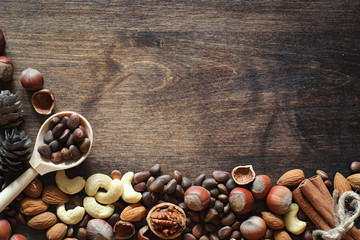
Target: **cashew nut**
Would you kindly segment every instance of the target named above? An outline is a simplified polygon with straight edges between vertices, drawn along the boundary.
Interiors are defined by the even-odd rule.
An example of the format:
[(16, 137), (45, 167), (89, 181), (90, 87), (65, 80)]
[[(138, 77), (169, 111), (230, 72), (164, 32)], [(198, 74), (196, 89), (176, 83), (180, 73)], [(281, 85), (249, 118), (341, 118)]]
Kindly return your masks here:
[(115, 202), (119, 199), (123, 192), (123, 185), (122, 181), (118, 179), (113, 179), (115, 180), (112, 180), (109, 187), (108, 188), (107, 192), (102, 192), (100, 191), (95, 194), (95, 198), (99, 203), (106, 204), (110, 204)]
[(132, 172), (127, 172), (127, 173), (123, 175), (122, 180), (124, 188), (122, 196), (121, 196), (124, 201), (128, 203), (136, 203), (140, 201), (142, 197), (142, 194), (134, 190), (131, 183), (134, 176), (134, 173)]
[(56, 173), (56, 183), (60, 190), (67, 194), (75, 194), (79, 192), (83, 189), (85, 185), (85, 181), (83, 177), (79, 176), (72, 179), (69, 179), (66, 175), (65, 170), (61, 170)]
[(78, 206), (71, 210), (67, 210), (66, 212), (65, 205), (66, 204), (62, 204), (57, 206), (57, 215), (61, 221), (67, 224), (74, 225), (80, 222), (83, 218), (85, 214), (85, 209), (82, 207)]
[(108, 190), (111, 182), (113, 180), (108, 176), (104, 174), (98, 173), (90, 176), (87, 180), (85, 186), (85, 192), (86, 192), (88, 196), (93, 196), (97, 193), (99, 188), (103, 188), (106, 190)]
[(293, 203), (290, 205), (289, 212), (286, 213), (284, 217), (285, 221), (285, 226), (288, 231), (296, 235), (298, 235), (302, 233), (305, 230), (306, 226), (306, 222), (302, 221), (297, 218), (297, 213), (299, 209), (299, 206), (295, 203)]
[(91, 216), (95, 218), (106, 218), (110, 217), (113, 213), (115, 209), (114, 205), (110, 204), (106, 205), (105, 206), (98, 203), (96, 201), (94, 197), (85, 197), (83, 201), (83, 205), (87, 213)]

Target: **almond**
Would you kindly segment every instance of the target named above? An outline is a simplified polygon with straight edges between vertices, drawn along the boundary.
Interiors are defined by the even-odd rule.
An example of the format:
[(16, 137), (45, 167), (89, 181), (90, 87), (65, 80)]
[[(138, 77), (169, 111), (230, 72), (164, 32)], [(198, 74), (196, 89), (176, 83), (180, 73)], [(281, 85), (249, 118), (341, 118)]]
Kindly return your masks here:
[(263, 219), (266, 223), (268, 227), (275, 230), (279, 230), (285, 227), (285, 223), (283, 219), (280, 215), (274, 214), (270, 212), (265, 211), (261, 213)]
[(60, 205), (65, 203), (69, 201), (69, 200), (68, 196), (57, 187), (55, 186), (47, 186), (46, 188), (45, 186), (42, 196), (42, 200), (46, 203), (56, 205)]
[(292, 240), (292, 239), (288, 233), (286, 231), (282, 230), (283, 231), (275, 231), (274, 234), (274, 240)]
[(46, 233), (46, 235), (47, 239), (56, 240), (62, 240), (65, 236), (67, 232), (67, 225), (66, 225), (63, 223), (57, 223), (49, 229)]
[(339, 195), (346, 191), (351, 191), (351, 187), (349, 183), (346, 179), (341, 173), (337, 172), (334, 178), (334, 189), (335, 189), (339, 191)]
[(28, 221), (28, 226), (34, 229), (46, 229), (51, 227), (56, 224), (57, 220), (56, 215), (50, 212), (45, 212), (35, 216)]
[(351, 186), (354, 191), (359, 191), (360, 189), (360, 173), (356, 173), (358, 174), (353, 174), (348, 177), (347, 179)]
[(295, 187), (299, 185), (305, 178), (305, 176), (303, 170), (299, 169), (292, 169), (294, 170), (290, 170), (285, 173), (278, 179), (277, 183), (278, 185), (282, 185), (288, 187)]
[(135, 222), (139, 221), (143, 218), (145, 217), (146, 211), (145, 207), (144, 207), (139, 203), (135, 203), (137, 204), (132, 204), (126, 207), (121, 213), (120, 218), (124, 221), (131, 222)]
[(41, 181), (35, 178), (35, 179), (30, 182), (30, 183), (23, 191), (26, 195), (33, 198), (37, 198), (40, 197), (42, 190), (42, 185)]
[(46, 211), (47, 210), (49, 206), (39, 198), (31, 198), (27, 197), (23, 199), (22, 199), (20, 203), (20, 212), (24, 214), (25, 215), (36, 215)]

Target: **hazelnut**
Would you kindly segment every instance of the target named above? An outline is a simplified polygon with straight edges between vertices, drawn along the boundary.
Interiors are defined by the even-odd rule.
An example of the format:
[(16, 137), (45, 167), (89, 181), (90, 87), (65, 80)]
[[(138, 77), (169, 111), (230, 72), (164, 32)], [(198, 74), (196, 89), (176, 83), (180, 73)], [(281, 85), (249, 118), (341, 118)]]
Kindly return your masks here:
[(20, 79), (20, 81), (23, 87), (30, 90), (38, 90), (42, 89), (44, 82), (42, 74), (38, 71), (34, 69), (30, 68), (28, 68), (22, 72)]
[(235, 167), (232, 171), (232, 176), (235, 182), (239, 185), (245, 185), (250, 183), (254, 181), (255, 177), (255, 173), (253, 169), (252, 165), (244, 165), (246, 166), (241, 166)]
[(0, 219), (0, 240), (5, 240), (9, 239), (9, 238), (11, 235), (11, 231), (12, 231), (10, 223), (6, 220), (4, 219)]
[(50, 115), (53, 110), (55, 106), (55, 98), (52, 92), (53, 91), (51, 91), (47, 89), (43, 89), (34, 93), (31, 100), (32, 102), (32, 104), (36, 112), (43, 115)]
[(240, 229), (242, 236), (247, 239), (253, 240), (262, 238), (265, 235), (266, 231), (266, 225), (265, 221), (261, 218), (257, 216), (252, 216), (241, 224)]
[(211, 199), (210, 192), (203, 187), (197, 186), (192, 186), (186, 190), (184, 197), (184, 202), (189, 209), (195, 211), (201, 211), (208, 207)]
[(135, 233), (135, 228), (133, 224), (129, 222), (119, 220), (119, 221), (116, 222), (114, 226), (113, 231), (115, 233), (116, 237), (116, 239), (128, 239), (132, 237)]
[(0, 54), (3, 54), (5, 49), (6, 43), (5, 38), (1, 29), (0, 30)]
[(290, 206), (292, 202), (292, 193), (287, 187), (279, 185), (272, 187), (266, 199), (266, 204), (270, 211), (276, 214), (282, 215), (289, 211)]
[(163, 239), (173, 239), (181, 235), (182, 231), (186, 228), (186, 217), (185, 213), (181, 208), (174, 204), (165, 202), (166, 203), (161, 203), (153, 207), (149, 212), (146, 219), (149, 227), (154, 234)]
[(110, 224), (105, 221), (101, 219), (93, 219), (89, 221), (86, 228), (87, 237), (91, 240), (110, 239), (112, 239), (113, 235), (113, 230)]
[(256, 199), (262, 199), (266, 197), (271, 188), (271, 182), (270, 178), (266, 175), (258, 175), (257, 177), (256, 175), (254, 182), (253, 182), (251, 187), (251, 191), (253, 195)]
[(7, 58), (3, 56), (0, 56), (0, 82), (7, 82), (11, 81), (13, 77), (14, 69), (12, 62)]
[(26, 240), (26, 239), (23, 235), (19, 234), (15, 234), (11, 236), (10, 240)]
[(239, 214), (246, 214), (250, 212), (254, 204), (254, 199), (250, 191), (244, 188), (238, 187), (236, 187), (230, 192), (229, 197), (229, 202), (231, 209), (235, 212)]

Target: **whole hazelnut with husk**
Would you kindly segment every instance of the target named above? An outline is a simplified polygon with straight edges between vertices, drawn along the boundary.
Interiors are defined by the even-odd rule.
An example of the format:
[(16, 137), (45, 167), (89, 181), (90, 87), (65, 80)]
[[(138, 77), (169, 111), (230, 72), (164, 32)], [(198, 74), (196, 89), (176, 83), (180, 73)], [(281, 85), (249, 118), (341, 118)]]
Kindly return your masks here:
[(55, 106), (55, 99), (54, 95), (51, 90), (45, 89), (41, 89), (33, 94), (31, 101), (34, 108), (37, 113), (44, 115), (50, 115), (53, 110)]
[(252, 165), (246, 165), (244, 166), (239, 166), (235, 167), (232, 171), (232, 177), (237, 184), (240, 185), (246, 185), (254, 181), (255, 177), (256, 176), (254, 171)]
[(271, 212), (281, 215), (287, 213), (289, 210), (290, 206), (292, 202), (292, 193), (287, 187), (278, 185), (273, 187), (272, 187), (270, 191), (267, 196), (266, 201), (267, 206)]
[(13, 77), (14, 69), (12, 62), (7, 58), (3, 56), (0, 56), (0, 82), (7, 82), (11, 81)]
[(194, 211), (201, 211), (208, 207), (210, 203), (211, 199), (211, 196), (209, 191), (203, 187), (197, 186), (193, 186), (189, 188), (185, 191), (184, 198), (184, 202), (188, 208)]
[(266, 175), (260, 175), (256, 176), (254, 181), (253, 182), (251, 187), (251, 191), (253, 195), (256, 199), (264, 199), (270, 190), (271, 188), (271, 182), (270, 178)]
[(44, 82), (44, 80), (42, 74), (38, 71), (34, 69), (30, 68), (28, 68), (22, 72), (20, 79), (20, 81), (23, 87), (29, 90), (38, 90), (42, 89)]
[(135, 233), (135, 228), (133, 224), (129, 222), (119, 220), (119, 221), (116, 222), (113, 228), (113, 232), (115, 233), (116, 239), (128, 239), (132, 237)]
[(149, 227), (154, 234), (163, 239), (173, 239), (181, 235), (182, 231), (186, 228), (186, 217), (185, 213), (181, 208), (176, 205), (171, 203), (165, 202), (166, 203), (161, 203), (153, 207), (149, 212), (146, 219)]
[(5, 38), (1, 29), (0, 30), (0, 54), (3, 54), (5, 49), (6, 43)]
[(244, 188), (240, 187), (236, 187), (230, 192), (229, 197), (229, 202), (231, 209), (235, 212), (239, 214), (246, 214), (250, 212), (251, 211), (254, 204), (254, 200), (253, 196), (250, 191)]

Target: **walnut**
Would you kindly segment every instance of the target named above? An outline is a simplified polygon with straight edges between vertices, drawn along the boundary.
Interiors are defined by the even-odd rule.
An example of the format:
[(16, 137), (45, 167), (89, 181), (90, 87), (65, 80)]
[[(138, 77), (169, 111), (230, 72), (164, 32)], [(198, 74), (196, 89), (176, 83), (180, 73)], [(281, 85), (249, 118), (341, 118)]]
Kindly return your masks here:
[(155, 234), (161, 238), (166, 239), (172, 239), (178, 237), (182, 232), (186, 226), (186, 216), (183, 210), (179, 207), (171, 203), (162, 203), (153, 207), (149, 212), (147, 216), (147, 222), (150, 228)]

